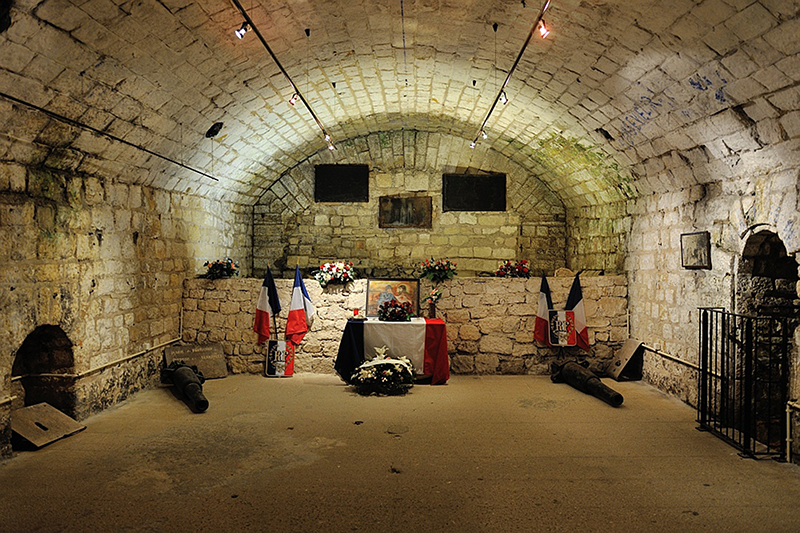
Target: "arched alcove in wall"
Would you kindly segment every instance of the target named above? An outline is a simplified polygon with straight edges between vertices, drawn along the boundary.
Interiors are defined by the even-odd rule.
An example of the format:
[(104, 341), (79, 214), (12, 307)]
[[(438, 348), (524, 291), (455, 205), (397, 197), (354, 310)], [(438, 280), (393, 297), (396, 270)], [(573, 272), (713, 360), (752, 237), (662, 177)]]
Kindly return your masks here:
[(12, 382), (14, 386), (13, 395), (17, 397), (14, 406), (19, 407), (33, 405), (44, 402), (71, 416), (75, 415), (75, 397), (73, 380), (71, 376), (74, 372), (73, 344), (61, 327), (54, 325), (42, 325), (34, 329), (25, 339), (18, 350), (12, 368)]
[(794, 332), (800, 324), (800, 301), (797, 294), (798, 268), (797, 260), (787, 254), (786, 247), (778, 235), (771, 231), (763, 231), (749, 235), (745, 244), (739, 264), (736, 279), (735, 309), (738, 314), (757, 317), (747, 323), (752, 324), (751, 331), (742, 338), (752, 338), (752, 375), (756, 441), (778, 448), (785, 437), (781, 432), (785, 426), (785, 403), (790, 395), (797, 392), (791, 390), (790, 381), (793, 370), (797, 368), (797, 350), (793, 348)]
[(796, 316), (800, 307), (797, 291), (798, 271), (797, 261), (787, 254), (784, 244), (778, 235), (770, 231), (762, 231), (749, 236), (742, 253), (737, 274), (736, 301), (736, 311), (741, 314), (748, 314), (776, 316)]

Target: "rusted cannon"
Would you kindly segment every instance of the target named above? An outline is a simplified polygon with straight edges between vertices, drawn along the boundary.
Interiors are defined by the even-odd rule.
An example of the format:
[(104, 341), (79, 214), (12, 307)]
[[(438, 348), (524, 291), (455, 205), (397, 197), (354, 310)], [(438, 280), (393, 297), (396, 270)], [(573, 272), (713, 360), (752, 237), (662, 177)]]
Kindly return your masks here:
[(203, 412), (207, 410), (209, 403), (202, 391), (202, 384), (205, 380), (202, 372), (198, 371), (196, 366), (190, 366), (181, 361), (173, 361), (170, 365), (162, 370), (161, 375), (161, 382), (165, 384), (172, 384), (181, 392), (189, 405), (194, 411)]
[(577, 389), (600, 399), (614, 407), (618, 407), (623, 404), (624, 399), (622, 395), (602, 383), (596, 375), (583, 366), (574, 361), (570, 361), (560, 365), (553, 363), (551, 367), (551, 381), (554, 383), (566, 383)]

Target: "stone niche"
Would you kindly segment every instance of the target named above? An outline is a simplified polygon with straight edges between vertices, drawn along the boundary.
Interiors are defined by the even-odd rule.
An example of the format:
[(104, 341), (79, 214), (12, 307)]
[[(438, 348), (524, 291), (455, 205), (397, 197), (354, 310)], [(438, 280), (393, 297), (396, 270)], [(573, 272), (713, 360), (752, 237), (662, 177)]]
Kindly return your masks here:
[(776, 234), (767, 231), (750, 236), (743, 251), (737, 274), (737, 285), (736, 290), (737, 312), (744, 314), (754, 314), (760, 316), (796, 316), (800, 306), (796, 288), (798, 280), (798, 262), (787, 254), (784, 244)]
[(12, 405), (13, 409), (45, 402), (72, 417), (76, 417), (76, 397), (74, 387), (74, 369), (73, 344), (66, 334), (58, 325), (43, 325), (34, 329), (26, 338), (18, 350), (12, 368), (12, 395), (15, 399)]
[[(577, 348), (555, 349), (541, 346), (534, 341), (533, 334), (541, 279), (457, 277), (440, 285), (443, 295), (437, 306), (437, 317), (444, 319), (447, 325), (451, 369), (454, 373), (477, 374), (548, 374), (550, 363), (564, 358), (589, 360), (592, 370), (602, 371), (627, 338), (627, 279), (623, 276), (586, 276), (581, 279), (592, 353), (588, 354)], [(265, 348), (257, 345), (253, 329), (255, 308), (262, 283), (261, 279), (225, 279), (221, 280), (189, 279), (184, 284), (184, 318), (183, 341), (191, 343), (221, 342), (230, 370), (235, 373), (264, 373)], [(323, 290), (315, 280), (305, 280), (306, 287), (317, 311), (317, 317), (296, 353), (295, 372), (332, 373), (342, 330), (356, 306), (363, 311), (366, 299), (366, 280), (358, 280), (346, 286), (329, 286)], [(564, 308), (573, 276), (548, 278), (555, 308)], [(284, 309), (278, 318), (279, 339), (283, 334), (293, 279), (276, 279), (275, 284)], [(431, 285), (423, 281), (419, 292), (423, 295), (430, 291)], [(424, 317), (427, 311), (425, 304), (420, 305)]]

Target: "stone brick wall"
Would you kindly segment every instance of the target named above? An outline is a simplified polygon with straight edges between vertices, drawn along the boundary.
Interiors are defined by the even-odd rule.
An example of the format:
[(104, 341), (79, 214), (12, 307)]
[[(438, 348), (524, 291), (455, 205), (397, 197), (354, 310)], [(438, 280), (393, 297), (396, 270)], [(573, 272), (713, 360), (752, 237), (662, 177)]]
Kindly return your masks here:
[[(533, 339), (534, 321), (538, 303), (540, 280), (467, 277), (459, 276), (442, 284), (443, 296), (437, 307), (437, 317), (445, 319), (448, 329), (448, 341), (452, 372), (486, 374), (548, 374), (550, 363), (558, 358), (558, 350), (538, 346)], [(264, 374), (265, 349), (256, 344), (256, 335), (253, 331), (254, 312), (262, 280), (233, 278), (221, 280), (189, 279), (184, 283), (184, 318), (183, 341), (189, 343), (221, 342), (231, 372)], [(306, 287), (317, 311), (317, 319), (296, 352), (296, 372), (332, 373), (342, 330), (354, 307), (364, 308), (366, 297), (366, 281), (358, 280), (346, 287), (330, 286), (323, 290), (315, 280), (305, 280)], [(581, 280), (593, 354), (589, 357), (575, 347), (564, 350), (568, 357), (588, 358), (594, 369), (602, 370), (627, 337), (627, 284), (625, 276), (583, 276)], [(569, 276), (548, 278), (555, 307), (563, 309), (573, 278)], [(276, 279), (280, 301), (287, 307), (293, 283), (291, 279)], [(287, 308), (279, 316), (279, 338), (283, 337)], [(431, 288), (427, 281), (420, 286), (422, 295)]]
[[(292, 270), (295, 264), (305, 267), (314, 267), (327, 260), (351, 260), (363, 271), (377, 275), (411, 274), (416, 263), (427, 257), (447, 257), (458, 262), (462, 272), (494, 271), (501, 260), (514, 258), (531, 260), (535, 271), (552, 271), (565, 265), (565, 210), (563, 205), (540, 180), (517, 164), (498, 154), (477, 162), (482, 167), (472, 170), (507, 173), (507, 212), (443, 212), (441, 200), (443, 172), (460, 173), (468, 169), (450, 167), (451, 148), (463, 146), (464, 140), (449, 135), (412, 131), (378, 132), (344, 142), (334, 155), (323, 149), (285, 173), (259, 200), (254, 211), (254, 273), (261, 276), (268, 263), (274, 268)], [(370, 166), (370, 200), (366, 203), (314, 203), (314, 165), (324, 163), (362, 163)], [(378, 205), (379, 197), (389, 195), (433, 197), (432, 229), (378, 228)], [(398, 265), (398, 271), (380, 271), (385, 264)]]
[[(45, 166), (27, 167), (10, 163), (0, 163), (0, 303), (3, 310), (0, 316), (0, 403), (12, 396), (11, 373), (16, 354), (26, 337), (38, 326), (53, 325), (62, 329), (73, 344), (74, 366), (69, 373), (82, 374), (179, 336), (183, 280), (202, 271), (202, 261), (230, 255), (241, 259), (246, 270), (249, 264), (249, 210), (185, 194), (158, 190), (144, 186), (57, 170)], [(80, 418), (128, 396), (131, 391), (153, 384), (160, 352), (155, 352), (138, 359), (86, 377), (75, 382), (76, 415)], [(0, 455), (8, 452), (3, 423), (11, 403), (0, 404)]]
[[(737, 310), (736, 289), (743, 249), (754, 232), (769, 230), (779, 237), (791, 256), (800, 251), (800, 236), (796, 229), (799, 224), (797, 168), (744, 176), (728, 184), (707, 183), (680, 190), (644, 196), (632, 205), (633, 219), (626, 269), (629, 273), (630, 293), (631, 336), (690, 363), (698, 365), (698, 307), (723, 307), (729, 310)], [(645, 376), (650, 382), (695, 406), (697, 396), (697, 374), (693, 368), (648, 353), (645, 358)], [(681, 267), (680, 234), (698, 231), (710, 231), (712, 270), (688, 270)], [(702, 176), (703, 169), (699, 167), (693, 171)], [(799, 391), (795, 389), (789, 393), (796, 395)], [(770, 157), (767, 152), (760, 157)]]

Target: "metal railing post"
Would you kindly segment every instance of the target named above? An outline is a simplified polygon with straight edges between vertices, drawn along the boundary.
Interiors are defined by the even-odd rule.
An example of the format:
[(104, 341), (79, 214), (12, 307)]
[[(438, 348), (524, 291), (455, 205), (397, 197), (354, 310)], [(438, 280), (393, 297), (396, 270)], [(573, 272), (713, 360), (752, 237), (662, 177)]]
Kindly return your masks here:
[(699, 383), (698, 420), (701, 427), (705, 428), (707, 424), (708, 398), (708, 384), (709, 374), (708, 370), (709, 360), (709, 318), (707, 309), (700, 309), (700, 362)]
[(753, 368), (754, 350), (753, 335), (753, 319), (745, 319), (744, 366), (744, 398), (743, 407), (742, 442), (743, 451), (753, 454), (753, 444), (752, 446), (753, 430), (752, 426), (754, 421), (753, 413), (754, 409), (753, 402)]

